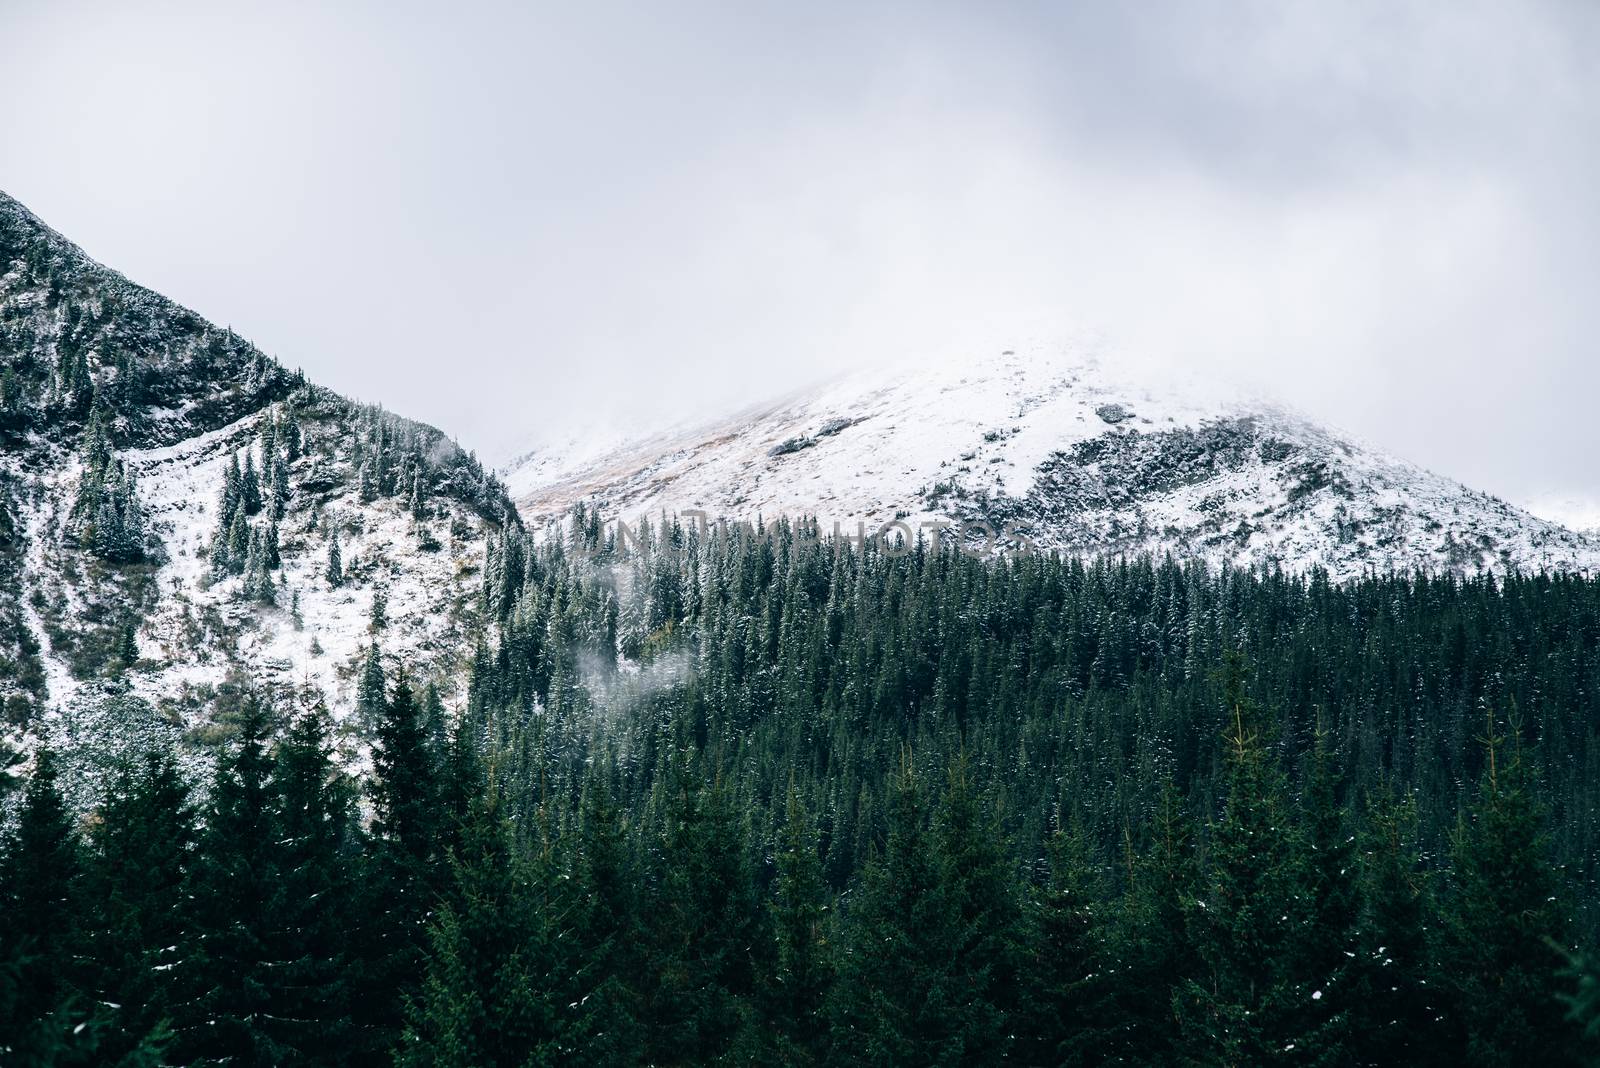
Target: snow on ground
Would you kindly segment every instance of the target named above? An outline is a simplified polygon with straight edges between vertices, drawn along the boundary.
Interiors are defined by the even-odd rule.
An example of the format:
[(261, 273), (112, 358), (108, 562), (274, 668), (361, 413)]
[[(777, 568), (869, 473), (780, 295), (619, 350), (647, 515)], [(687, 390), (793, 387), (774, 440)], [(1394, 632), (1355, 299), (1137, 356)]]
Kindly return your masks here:
[[(1600, 540), (1564, 529), (1263, 401), (1194, 380), (1139, 379), (1078, 350), (1036, 345), (965, 363), (870, 371), (708, 424), (662, 432), (621, 446), (586, 440), (526, 457), (505, 473), (523, 516), (533, 524), (560, 516), (579, 500), (597, 501), (608, 521), (697, 509), (734, 519), (816, 516), (824, 529), (871, 530), (897, 517), (910, 525), (975, 518), (992, 504), (1026, 517), (1035, 544), (1077, 551), (1167, 551), (1238, 563), (1275, 563), (1298, 571), (1319, 563), (1339, 578), (1416, 567), (1471, 573), (1481, 567), (1586, 570), (1600, 568)], [(1200, 432), (1228, 423), (1248, 426), (1256, 456), (1203, 478), (1174, 477), (1158, 444), (1178, 431)], [(1044, 475), (1069, 455), (1078, 479), (1123, 504), (1097, 510), (1093, 497), (1063, 495)], [(1114, 471), (1094, 458), (1102, 449), (1146, 454), (1147, 467)], [(1282, 445), (1289, 455), (1263, 455)]]
[[(137, 635), (142, 664), (124, 677), (134, 693), (159, 705), (171, 702), (197, 725), (205, 720), (203, 701), (235, 668), (288, 692), (315, 686), (338, 718), (347, 715), (354, 703), (356, 674), (369, 643), (378, 640), (389, 672), (404, 666), (417, 681), (436, 676), (470, 653), (470, 621), (485, 545), (483, 537), (453, 538), (449, 513), (430, 520), (429, 528), (440, 545), (431, 551), (421, 547), (416, 523), (397, 500), (364, 503), (340, 487), (314, 506), (300, 490), (280, 527), (281, 571), (273, 575), (278, 587), (277, 607), (249, 603), (240, 597), (241, 577), (212, 581), (209, 553), (224, 472), (230, 457), (254, 446), (258, 416), (253, 416), (170, 447), (123, 452), (122, 457), (136, 474), (150, 527), (162, 539), (166, 557), (154, 574), (159, 596)], [(77, 619), (81, 605), (65, 564), (59, 529), (76, 490), (77, 466), (72, 464), (34, 479), (39, 492), (26, 494), (23, 516), (28, 542), (23, 608), (26, 624), (43, 639), (45, 624), (29, 599), (35, 588), (61, 588), (70, 600), (65, 619)], [(41, 652), (49, 687), (48, 707), (57, 710), (80, 695), (85, 686), (44, 640)], [(336, 589), (325, 578), (329, 523), (338, 527), (349, 581)], [(373, 597), (380, 589), (386, 594), (388, 626), (376, 636), (369, 628)], [(307, 466), (326, 459), (302, 459), (290, 481), (296, 485)], [(447, 512), (459, 506), (441, 499), (433, 507)]]
[(1577, 531), (1600, 533), (1600, 499), (1569, 495), (1542, 495), (1526, 501), (1521, 506), (1528, 512), (1540, 518)]
[(29, 494), (23, 507), (23, 522), (27, 547), (22, 575), (21, 606), (24, 623), (39, 641), (39, 656), (44, 668), (46, 683), (52, 703), (70, 701), (76, 694), (78, 686), (63, 658), (51, 649), (43, 619), (33, 602), (34, 594), (41, 589), (37, 580), (48, 573), (46, 549), (55, 536), (50, 528), (52, 518), (57, 523), (62, 521), (80, 470), (80, 465), (74, 464), (37, 477), (33, 483), (39, 492)]

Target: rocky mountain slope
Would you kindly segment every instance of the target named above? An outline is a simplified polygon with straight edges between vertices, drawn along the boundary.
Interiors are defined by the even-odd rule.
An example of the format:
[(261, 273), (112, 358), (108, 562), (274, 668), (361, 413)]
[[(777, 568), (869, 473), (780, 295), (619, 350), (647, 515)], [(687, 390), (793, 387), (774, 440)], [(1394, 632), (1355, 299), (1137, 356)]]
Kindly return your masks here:
[(988, 356), (969, 364), (860, 374), (814, 391), (712, 422), (625, 442), (572, 442), (527, 453), (502, 472), (526, 520), (537, 522), (559, 515), (578, 501), (593, 501), (609, 521), (693, 509), (739, 521), (805, 515), (853, 536), (899, 519), (907, 530), (963, 537), (976, 547), (1029, 545), (1078, 553), (1164, 553), (1297, 570), (1321, 567), (1338, 580), (1371, 571), (1592, 570), (1600, 565), (1600, 539), (1561, 527), (1260, 401), (1224, 395), (1207, 385), (1138, 384), (1075, 352), (1038, 346)]
[(246, 684), (287, 701), (323, 701), (347, 721), (368, 649), (377, 642), (389, 673), (404, 667), (417, 682), (448, 681), (457, 656), (472, 645), (480, 568), (489, 535), (513, 514), (502, 486), (473, 458), (436, 430), (336, 395), (287, 370), (246, 341), (101, 266), (6, 195), (0, 193), (0, 694), (6, 728), (91, 733), (108, 723), (204, 736), (237, 704)]

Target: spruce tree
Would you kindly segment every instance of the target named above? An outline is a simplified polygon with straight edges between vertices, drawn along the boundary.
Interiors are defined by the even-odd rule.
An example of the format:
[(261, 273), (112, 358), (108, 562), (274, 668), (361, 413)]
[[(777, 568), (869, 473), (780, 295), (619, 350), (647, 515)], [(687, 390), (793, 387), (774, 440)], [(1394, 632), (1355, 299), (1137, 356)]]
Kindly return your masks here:
[[(1082, 831), (1073, 820), (1065, 829), (1057, 830), (1047, 844), (1048, 871), (1044, 883), (1032, 893), (1026, 950), (1024, 994), (1017, 1019), (1018, 1055), (1027, 1063), (1067, 1065), (1097, 1063), (1110, 1042), (1113, 1023), (1108, 980), (1116, 969), (1104, 945), (1104, 918), (1099, 916), (1090, 859)], [(1143, 998), (1156, 996), (1149, 988), (1139, 991)]]
[(247, 449), (245, 462), (239, 481), (239, 503), (247, 515), (254, 516), (261, 510), (263, 504), (260, 481), (255, 465), (253, 449)]
[(219, 516), (224, 524), (231, 522), (233, 514), (240, 506), (243, 500), (243, 476), (237, 453), (232, 453), (229, 458), (229, 463), (223, 474), (223, 485), (220, 496)]
[(226, 557), (229, 572), (240, 575), (245, 569), (249, 559), (251, 540), (251, 529), (245, 515), (245, 509), (242, 505), (233, 512), (228, 531)]
[(96, 1053), (114, 1063), (137, 1052), (165, 1045), (176, 1022), (195, 1016), (195, 916), (190, 893), (197, 839), (196, 815), (187, 786), (169, 754), (156, 752), (121, 767), (93, 826), (88, 883), (96, 907), (87, 950), (95, 977), (94, 998), (102, 1005), (117, 1005)]
[(817, 837), (791, 779), (785, 804), (784, 822), (772, 901), (768, 904), (777, 951), (765, 988), (766, 1014), (772, 1025), (770, 1037), (775, 1059), (787, 1064), (821, 1064), (826, 1055), (825, 1003), (833, 977), (828, 930), (831, 921), (827, 890), (823, 880)]
[(747, 999), (754, 993), (756, 968), (753, 953), (759, 937), (758, 903), (749, 873), (747, 829), (727, 787), (720, 782), (702, 785), (697, 769), (679, 765), (672, 773), (671, 804), (662, 832), (649, 902), (653, 987), (648, 993), (645, 1009), (650, 1029), (650, 1056), (657, 1061), (703, 1063), (725, 1055), (753, 1039)]
[(232, 572), (234, 563), (231, 552), (230, 536), (237, 507), (224, 504), (219, 505), (218, 526), (210, 544), (209, 559), (213, 578), (220, 578)]
[(1452, 891), (1445, 904), (1441, 970), (1449, 989), (1449, 1015), (1462, 1029), (1466, 1062), (1476, 1065), (1563, 1065), (1580, 1063), (1577, 1029), (1565, 1018), (1559, 972), (1563, 961), (1548, 943), (1565, 943), (1568, 923), (1557, 875), (1550, 861), (1545, 816), (1533, 793), (1534, 781), (1519, 747), (1506, 748), (1492, 730), (1486, 741), (1485, 767), (1477, 793), (1464, 815), (1453, 842)]
[(1440, 1025), (1443, 1014), (1429, 939), (1429, 925), (1435, 913), (1416, 840), (1416, 815), (1414, 798), (1396, 798), (1388, 788), (1380, 790), (1370, 806), (1361, 857), (1361, 903), (1355, 955), (1351, 962), (1350, 1037), (1353, 1059), (1363, 1065), (1404, 1064), (1421, 1066), (1447, 1062), (1452, 1058)]
[(513, 848), (508, 824), (500, 817), (491, 793), (476, 800), (463, 828), (460, 853), (451, 862), (453, 884), (430, 927), (428, 957), (419, 995), (409, 1003), (406, 1028), (396, 1052), (396, 1063), (409, 1066), (481, 1065), (486, 1067), (566, 1064), (573, 1053), (570, 1031), (576, 1016), (567, 981), (561, 925), (567, 905), (549, 857), (520, 855)]
[(327, 562), (325, 570), (325, 576), (330, 586), (336, 588), (342, 586), (344, 581), (343, 567), (339, 542), (337, 531), (330, 532)]
[(117, 650), (118, 658), (124, 667), (130, 667), (139, 660), (139, 650), (135, 624), (131, 621), (124, 624), (119, 635)]
[(580, 1017), (576, 1027), (585, 1056), (595, 1065), (624, 1065), (636, 1063), (645, 1040), (641, 1019), (646, 963), (643, 948), (643, 918), (639, 915), (638, 875), (628, 831), (604, 775), (593, 771), (587, 777), (581, 803), (578, 850), (573, 864), (577, 891), (574, 924), (576, 944), (582, 948), (584, 963), (578, 974)]
[(21, 1064), (51, 1064), (87, 1054), (92, 1049), (105, 1018), (85, 995), (80, 959), (85, 919), (82, 848), (57, 787), (56, 757), (47, 747), (36, 751), (33, 773), (23, 796), (15, 830), (0, 851), (0, 903), (5, 917), (0, 929), (0, 1001), (0, 1049)]
[(276, 1046), (318, 1063), (342, 1063), (361, 1047), (352, 1012), (353, 932), (363, 919), (353, 909), (358, 851), (354, 785), (333, 766), (327, 711), (319, 701), (295, 717), (277, 751), (274, 774), (276, 802), (279, 875), (271, 908), (273, 922), (265, 937), (276, 964), (268, 1029)]
[(1342, 1051), (1349, 1045), (1351, 1004), (1356, 993), (1352, 979), (1359, 900), (1355, 837), (1347, 830), (1345, 810), (1338, 797), (1341, 774), (1327, 734), (1318, 729), (1302, 806), (1305, 893), (1307, 897), (1303, 928), (1298, 939), (1295, 983), (1311, 990), (1311, 997), (1301, 1004), (1303, 1019), (1295, 1025), (1310, 1050)]
[(935, 821), (942, 873), (955, 910), (960, 938), (948, 984), (961, 1030), (959, 1040), (965, 1056), (984, 1062), (1005, 1059), (1012, 1039), (1008, 1021), (1017, 1010), (1020, 993), (1016, 949), (1021, 933), (1021, 910), (1014, 861), (999, 817), (996, 799), (982, 796), (972, 778), (964, 752), (953, 762)]
[(1591, 955), (1583, 953), (1568, 954), (1569, 966), (1563, 976), (1572, 982), (1572, 992), (1562, 994), (1561, 1001), (1569, 1007), (1568, 1019), (1580, 1029), (1583, 1039), (1592, 1051), (1600, 1041), (1600, 966)]
[(1307, 921), (1308, 901), (1300, 868), (1300, 842), (1284, 807), (1282, 778), (1257, 729), (1247, 723), (1242, 700), (1236, 697), (1225, 749), (1227, 794), (1221, 818), (1211, 830), (1209, 879), (1190, 910), (1190, 930), (1201, 961), (1201, 972), (1187, 983), (1180, 1005), (1187, 1056), (1198, 1063), (1258, 1063), (1290, 1053), (1302, 1054), (1331, 1052), (1312, 1048), (1301, 1029), (1305, 1001), (1320, 998), (1321, 992), (1301, 986), (1296, 951)]
[(1188, 983), (1201, 973), (1202, 965), (1189, 933), (1188, 916), (1200, 894), (1200, 873), (1195, 854), (1196, 839), (1182, 796), (1168, 778), (1153, 809), (1150, 831), (1146, 840), (1124, 842), (1129, 852), (1129, 884), (1113, 926), (1107, 956), (1117, 970), (1107, 978), (1111, 986), (1111, 1026), (1105, 1042), (1131, 1063), (1175, 1063), (1186, 1048), (1177, 1010), (1187, 1003)]
[(284, 420), (279, 432), (279, 438), (284, 447), (287, 460), (292, 463), (300, 458), (302, 451), (303, 437), (300, 425), (292, 408), (288, 408)]
[(358, 681), (355, 706), (359, 722), (365, 727), (375, 730), (388, 711), (388, 701), (381, 654), (376, 641), (369, 643), (365, 656), (361, 674)]
[(405, 999), (414, 994), (420, 976), (429, 923), (447, 871), (440, 851), (443, 826), (439, 804), (439, 770), (409, 684), (403, 675), (396, 683), (392, 699), (384, 704), (374, 732), (373, 773), (369, 786), (374, 810), (367, 870), (361, 888), (367, 920), (366, 942), (361, 948), (367, 974), (357, 1000), (358, 1021), (375, 1049), (390, 1049), (399, 1038)]
[(205, 815), (200, 862), (196, 874), (198, 1004), (196, 1017), (179, 1021), (176, 1046), (182, 1060), (226, 1060), (249, 1065), (272, 1065), (280, 1062), (284, 1052), (267, 1028), (277, 980), (269, 937), (276, 919), (272, 910), (281, 873), (272, 754), (268, 746), (272, 725), (271, 714), (257, 699), (249, 698), (239, 719), (237, 743), (220, 759)]
[(369, 616), (369, 632), (376, 634), (387, 627), (387, 593), (381, 586), (374, 590), (371, 602)]
[(271, 518), (275, 524), (284, 518), (291, 491), (288, 480), (287, 462), (280, 458), (273, 463), (271, 474)]
[(887, 834), (882, 852), (869, 860), (847, 917), (846, 940), (830, 1004), (832, 1059), (841, 1064), (938, 1064), (959, 1062), (965, 1052), (963, 1006), (955, 1001), (953, 988), (962, 978), (952, 974), (964, 940), (958, 904), (943, 871), (922, 788), (907, 755), (890, 785)]

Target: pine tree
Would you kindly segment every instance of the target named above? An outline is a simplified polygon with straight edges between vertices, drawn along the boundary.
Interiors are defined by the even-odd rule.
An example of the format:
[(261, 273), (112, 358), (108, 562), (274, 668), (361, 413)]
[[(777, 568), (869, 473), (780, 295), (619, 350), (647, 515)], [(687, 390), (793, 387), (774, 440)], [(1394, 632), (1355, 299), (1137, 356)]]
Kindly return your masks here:
[(22, 1064), (50, 1064), (89, 1051), (104, 1019), (81, 993), (80, 958), (85, 909), (81, 847), (59, 792), (54, 753), (45, 747), (36, 751), (34, 771), (24, 794), (16, 828), (0, 853), (0, 900), (5, 920), (0, 926), (0, 969), (10, 975), (0, 978), (0, 1006), (8, 1010), (0, 1019), (0, 1047)]
[(194, 1016), (194, 917), (189, 894), (196, 839), (195, 813), (188, 789), (170, 755), (151, 752), (141, 763), (124, 765), (113, 782), (93, 828), (88, 884), (97, 910), (90, 928), (88, 955), (95, 975), (94, 999), (101, 1005), (117, 1005), (96, 1053), (111, 1063), (167, 1044), (174, 1021)]
[(266, 1026), (274, 1000), (274, 958), (267, 939), (276, 921), (271, 908), (281, 874), (273, 783), (274, 761), (267, 745), (271, 732), (270, 712), (252, 697), (239, 718), (237, 744), (219, 762), (204, 821), (201, 858), (196, 874), (198, 1012), (194, 1017), (180, 1021), (177, 1033), (179, 1060), (225, 1059), (248, 1065), (274, 1065), (284, 1056)]
[(576, 1017), (567, 987), (562, 932), (565, 905), (549, 857), (523, 857), (513, 850), (509, 826), (499, 814), (491, 793), (475, 801), (463, 828), (461, 851), (451, 864), (453, 885), (430, 928), (429, 953), (420, 996), (410, 1003), (406, 1029), (397, 1051), (397, 1063), (410, 1066), (517, 1066), (567, 1063), (572, 1050), (569, 1031)]
[(366, 986), (357, 999), (358, 1020), (378, 1049), (388, 1049), (398, 1039), (402, 1023), (401, 1008), (420, 977), (427, 930), (446, 871), (438, 849), (443, 841), (437, 758), (427, 747), (426, 731), (409, 685), (402, 675), (376, 724), (370, 789), (374, 811), (368, 869), (362, 888), (372, 941), (363, 948), (368, 975)]
[(786, 1064), (821, 1064), (826, 1056), (825, 1000), (833, 978), (828, 937), (829, 909), (815, 832), (801, 805), (792, 779), (785, 804), (785, 816), (772, 901), (769, 905), (777, 950), (765, 993), (768, 1020), (773, 1022), (774, 1058)]
[(951, 987), (960, 978), (951, 974), (963, 941), (959, 907), (944, 877), (920, 784), (906, 756), (890, 787), (887, 834), (882, 853), (869, 859), (847, 921), (846, 941), (830, 1006), (833, 1061), (848, 1064), (940, 1064), (957, 1062), (964, 1054), (962, 1006), (955, 1002)]
[(357, 852), (354, 785), (333, 768), (326, 710), (319, 701), (296, 716), (277, 751), (274, 774), (279, 851), (277, 883), (271, 909), (274, 920), (266, 939), (275, 964), (273, 1001), (267, 1026), (275, 1046), (319, 1063), (341, 1063), (360, 1048), (352, 1011), (353, 932), (361, 921), (352, 908)]
[(578, 853), (574, 860), (575, 901), (574, 936), (585, 962), (577, 976), (580, 1016), (574, 1027), (587, 1058), (595, 1065), (623, 1065), (635, 1063), (645, 1042), (641, 1019), (643, 1008), (640, 988), (645, 976), (641, 919), (638, 910), (638, 878), (627, 830), (602, 772), (590, 771), (581, 800)]
[(1415, 838), (1415, 800), (1395, 798), (1386, 789), (1374, 800), (1369, 813), (1361, 866), (1362, 901), (1352, 971), (1350, 1035), (1353, 1056), (1358, 1064), (1442, 1064), (1452, 1059), (1439, 1024), (1442, 1017), (1427, 926), (1433, 910)]
[(1449, 985), (1449, 1016), (1464, 1029), (1466, 1062), (1476, 1065), (1563, 1065), (1580, 1063), (1576, 1029), (1564, 1018), (1559, 971), (1562, 961), (1547, 942), (1565, 943), (1567, 919), (1549, 852), (1543, 813), (1533, 795), (1531, 772), (1517, 747), (1508, 754), (1492, 731), (1486, 741), (1486, 764), (1479, 789), (1456, 834), (1453, 846), (1453, 891), (1445, 905), (1442, 973)]
[(655, 918), (650, 928), (654, 988), (648, 993), (645, 1009), (650, 1032), (651, 1056), (658, 1061), (704, 1063), (752, 1040), (746, 1000), (754, 991), (755, 970), (752, 950), (759, 937), (757, 901), (748, 863), (746, 829), (727, 788), (719, 782), (703, 786), (695, 770), (682, 765), (672, 772), (671, 807), (663, 828), (648, 911)]
[(1290, 1052), (1307, 1053), (1311, 1047), (1298, 1029), (1303, 1023), (1302, 1006), (1318, 992), (1299, 985), (1294, 950), (1306, 923), (1307, 898), (1298, 869), (1300, 844), (1284, 810), (1282, 779), (1256, 729), (1247, 725), (1242, 700), (1234, 697), (1233, 724), (1226, 739), (1227, 797), (1221, 820), (1212, 828), (1209, 882), (1190, 912), (1191, 932), (1203, 965), (1199, 976), (1187, 983), (1182, 1006), (1187, 1056), (1199, 1063), (1258, 1063)]
[(336, 588), (342, 586), (344, 581), (343, 570), (339, 541), (337, 531), (330, 532), (328, 556), (325, 572), (325, 576), (330, 586)]

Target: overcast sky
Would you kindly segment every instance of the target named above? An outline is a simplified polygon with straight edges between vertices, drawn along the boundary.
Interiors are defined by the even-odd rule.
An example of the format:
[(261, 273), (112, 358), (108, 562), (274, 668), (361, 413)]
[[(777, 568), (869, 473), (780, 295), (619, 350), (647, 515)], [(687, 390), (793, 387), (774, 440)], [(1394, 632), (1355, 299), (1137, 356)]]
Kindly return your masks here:
[(0, 185), (105, 263), (235, 329), (325, 384), (438, 424), (489, 455), (578, 417), (648, 423), (753, 397), (850, 364), (959, 345), (988, 350), (1042, 330), (1097, 329), (1121, 352), (1257, 381), (1302, 408), (1432, 467), (1518, 500), (1554, 493), (1600, 499), (1600, 3), (759, 4), (35, 3), (0, 0), (0, 66), (8, 92), (0, 143)]

